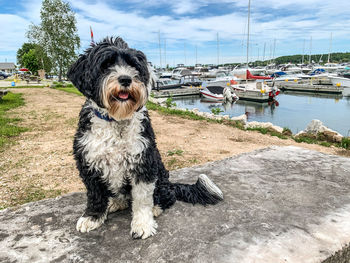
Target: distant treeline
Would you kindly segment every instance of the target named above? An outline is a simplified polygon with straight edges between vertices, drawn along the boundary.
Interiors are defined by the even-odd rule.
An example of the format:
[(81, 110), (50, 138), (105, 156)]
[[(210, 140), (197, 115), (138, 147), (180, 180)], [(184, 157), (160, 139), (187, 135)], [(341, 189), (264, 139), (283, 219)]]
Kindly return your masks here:
[[(265, 66), (272, 63), (281, 64), (288, 64), (286, 63), (298, 64), (302, 63), (302, 55), (291, 55), (289, 56), (283, 56), (275, 58), (275, 60), (266, 60), (262, 61), (258, 60), (259, 61), (250, 62), (249, 65), (254, 66)], [(347, 53), (332, 53), (330, 57), (330, 61), (331, 63), (335, 63), (350, 62), (350, 52), (345, 52)], [(328, 59), (328, 54), (313, 54), (311, 57), (311, 62), (314, 63), (320, 63), (322, 64), (327, 63)], [(218, 65), (221, 66), (235, 66), (241, 64), (246, 64), (244, 63), (226, 63), (228, 64)], [(304, 54), (304, 64), (308, 64), (309, 60), (309, 55)]]

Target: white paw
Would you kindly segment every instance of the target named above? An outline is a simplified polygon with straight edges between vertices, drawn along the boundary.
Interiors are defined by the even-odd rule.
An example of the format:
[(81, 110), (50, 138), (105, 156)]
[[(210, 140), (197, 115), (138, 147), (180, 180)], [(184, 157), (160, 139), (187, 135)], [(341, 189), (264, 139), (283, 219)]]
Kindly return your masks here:
[(161, 214), (162, 214), (163, 211), (161, 207), (157, 205), (152, 208), (152, 212), (155, 217), (157, 217)]
[(127, 209), (129, 206), (128, 201), (125, 199), (120, 199), (110, 198), (109, 201), (108, 208), (108, 212), (111, 213), (121, 210)]
[(151, 219), (146, 221), (147, 220), (142, 221), (134, 220), (133, 218), (131, 225), (131, 234), (134, 239), (138, 239), (140, 238), (145, 239), (156, 234), (157, 225), (156, 221), (152, 218)]
[(99, 219), (95, 219), (92, 217), (88, 216), (86, 217), (83, 216), (79, 218), (79, 219), (76, 226), (77, 231), (84, 233), (95, 229), (101, 226), (103, 223), (105, 219), (105, 217), (103, 217)]

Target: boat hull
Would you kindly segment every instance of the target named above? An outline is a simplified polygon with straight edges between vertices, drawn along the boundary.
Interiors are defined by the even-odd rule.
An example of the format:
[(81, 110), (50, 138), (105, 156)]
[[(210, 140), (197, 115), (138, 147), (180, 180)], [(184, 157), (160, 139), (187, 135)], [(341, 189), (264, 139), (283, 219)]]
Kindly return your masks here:
[(223, 95), (219, 94), (215, 94), (207, 91), (205, 90), (203, 90), (200, 92), (204, 99), (205, 98), (206, 100), (215, 101), (223, 101), (224, 98)]

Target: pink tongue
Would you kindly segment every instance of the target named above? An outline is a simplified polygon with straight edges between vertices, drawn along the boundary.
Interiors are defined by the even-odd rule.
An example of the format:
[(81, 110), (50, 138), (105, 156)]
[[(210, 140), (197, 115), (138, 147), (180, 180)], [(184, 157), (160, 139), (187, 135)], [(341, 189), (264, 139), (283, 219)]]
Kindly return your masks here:
[(118, 97), (122, 99), (128, 99), (129, 95), (129, 93), (125, 92), (119, 92)]

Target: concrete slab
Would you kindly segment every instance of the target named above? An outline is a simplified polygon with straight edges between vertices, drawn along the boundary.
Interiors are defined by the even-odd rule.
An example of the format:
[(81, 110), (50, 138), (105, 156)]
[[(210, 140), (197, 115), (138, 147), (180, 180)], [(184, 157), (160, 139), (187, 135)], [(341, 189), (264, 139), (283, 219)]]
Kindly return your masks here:
[(155, 236), (145, 240), (134, 240), (129, 236), (131, 215), (129, 210), (109, 215), (108, 221), (99, 229), (86, 234), (77, 233), (74, 225), (84, 209), (85, 197), (83, 193), (74, 193), (55, 199), (51, 199), (25, 205), (17, 209), (7, 209), (0, 212), (0, 262), (176, 262), (274, 262), (320, 262), (350, 241), (350, 159), (342, 157), (328, 155), (296, 147), (272, 147), (196, 167), (183, 169), (172, 172), (172, 180), (190, 183), (195, 182), (198, 175), (204, 173), (210, 176), (224, 192), (225, 200), (217, 205), (205, 207), (178, 202), (158, 218), (158, 232)]

